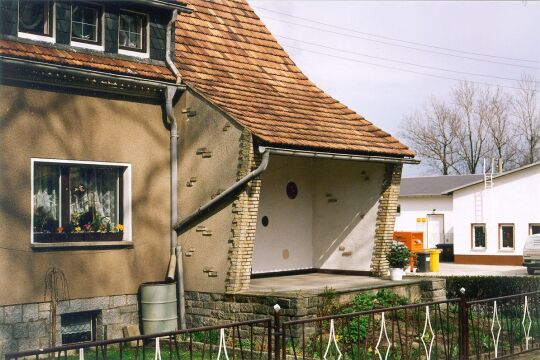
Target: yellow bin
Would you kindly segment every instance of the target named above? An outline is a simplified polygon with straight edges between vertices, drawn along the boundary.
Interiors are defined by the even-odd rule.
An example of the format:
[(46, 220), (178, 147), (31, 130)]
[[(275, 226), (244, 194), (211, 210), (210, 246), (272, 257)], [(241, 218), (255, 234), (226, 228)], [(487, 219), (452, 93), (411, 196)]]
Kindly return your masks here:
[(439, 270), (439, 254), (443, 251), (439, 249), (429, 249), (430, 257), (430, 272), (438, 272)]

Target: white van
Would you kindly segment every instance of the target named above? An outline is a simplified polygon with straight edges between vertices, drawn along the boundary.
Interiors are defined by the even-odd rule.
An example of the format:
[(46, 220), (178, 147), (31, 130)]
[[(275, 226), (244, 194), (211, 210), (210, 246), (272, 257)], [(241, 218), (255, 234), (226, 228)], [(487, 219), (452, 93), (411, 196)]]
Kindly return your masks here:
[(524, 260), (523, 262), (523, 266), (527, 267), (528, 274), (534, 274), (535, 270), (540, 270), (540, 234), (537, 234), (528, 236), (524, 246), (523, 255)]

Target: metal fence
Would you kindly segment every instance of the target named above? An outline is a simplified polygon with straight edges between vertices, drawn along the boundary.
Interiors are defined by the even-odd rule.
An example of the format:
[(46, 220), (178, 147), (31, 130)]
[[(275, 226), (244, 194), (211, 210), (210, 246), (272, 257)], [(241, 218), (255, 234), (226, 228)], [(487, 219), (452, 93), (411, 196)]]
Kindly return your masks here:
[(13, 360), (22, 358), (79, 360), (88, 359), (112, 359), (117, 360), (130, 359), (152, 359), (156, 360), (175, 359), (218, 359), (267, 360), (272, 358), (272, 318), (233, 323), (224, 325), (205, 327), (147, 335), (67, 345), (58, 347), (5, 354), (5, 360)]
[(334, 359), (405, 360), (414, 359), (431, 360), (470, 359), (483, 360), (508, 358), (515, 355), (540, 349), (540, 291), (522, 294), (467, 302), (464, 298), (372, 310), (360, 312), (282, 322), (279, 308), (272, 318), (164, 333), (69, 345), (53, 348), (6, 354), (5, 360), (32, 357), (36, 359), (154, 359), (222, 359), (261, 360)]

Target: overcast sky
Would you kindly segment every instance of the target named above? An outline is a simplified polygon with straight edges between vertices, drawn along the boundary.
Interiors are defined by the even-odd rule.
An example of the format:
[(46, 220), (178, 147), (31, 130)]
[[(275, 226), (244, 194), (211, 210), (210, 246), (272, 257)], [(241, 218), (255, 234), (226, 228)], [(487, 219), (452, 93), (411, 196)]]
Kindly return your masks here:
[[(444, 99), (457, 81), (444, 78), (475, 81), (503, 86), (509, 91), (521, 74), (528, 73), (540, 80), (540, 2), (487, 2), (483, 1), (473, 2), (397, 2), (270, 0), (249, 0), (250, 4), (303, 72), (322, 89), (391, 134), (397, 136), (400, 122), (404, 116), (421, 107), (430, 94)], [(430, 174), (426, 168), (416, 166), (405, 170), (405, 176)]]

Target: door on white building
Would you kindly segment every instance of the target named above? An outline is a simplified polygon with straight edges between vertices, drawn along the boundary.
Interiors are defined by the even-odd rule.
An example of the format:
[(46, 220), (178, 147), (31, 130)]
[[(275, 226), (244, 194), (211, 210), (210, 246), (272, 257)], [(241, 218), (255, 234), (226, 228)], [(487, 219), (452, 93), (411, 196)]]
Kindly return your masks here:
[(444, 214), (427, 214), (427, 244), (425, 244), (425, 248), (432, 248), (439, 244), (445, 244), (444, 233)]

